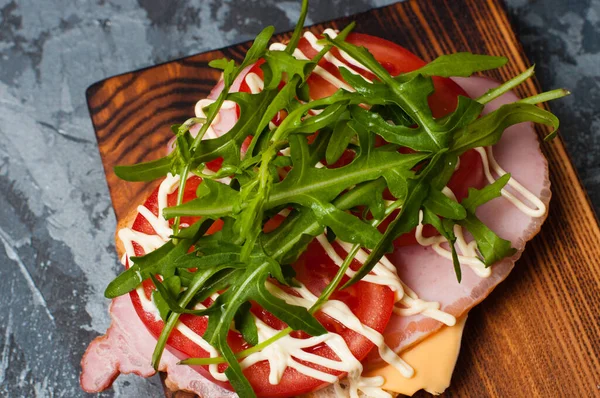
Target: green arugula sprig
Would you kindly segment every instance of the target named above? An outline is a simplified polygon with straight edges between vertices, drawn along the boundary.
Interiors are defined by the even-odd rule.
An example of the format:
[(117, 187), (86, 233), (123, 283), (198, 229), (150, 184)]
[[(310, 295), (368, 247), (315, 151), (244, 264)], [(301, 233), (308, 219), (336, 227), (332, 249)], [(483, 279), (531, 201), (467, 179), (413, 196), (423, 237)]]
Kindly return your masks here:
[[(411, 189), (404, 206), (361, 268), (343, 287), (348, 287), (360, 280), (371, 271), (385, 253), (391, 250), (391, 242), (403, 234), (412, 230), (418, 223), (418, 211), (423, 208), (427, 209), (428, 221), (451, 242), (454, 264), (457, 276), (460, 280), (460, 267), (453, 244), (456, 239), (432, 217), (431, 209), (424, 205), (430, 193), (442, 189), (452, 173), (444, 173), (442, 165), (452, 163), (451, 158), (460, 155), (469, 149), (496, 144), (500, 138), (503, 131), (512, 125), (526, 121), (531, 121), (552, 126), (553, 130), (547, 137), (553, 137), (558, 127), (558, 119), (551, 113), (528, 103), (519, 103), (504, 105), (497, 110), (477, 120), (484, 103), (505, 93), (526, 78), (521, 75), (476, 101), (460, 101), (455, 112), (441, 121), (435, 120), (426, 104), (427, 98), (432, 91), (432, 82), (420, 74), (409, 73), (393, 78), (374, 58), (366, 48), (353, 45), (347, 42), (327, 37), (324, 40), (349, 54), (368, 68), (382, 83), (372, 83), (378, 95), (378, 100), (397, 105), (417, 126), (413, 132), (422, 136), (412, 141), (418, 141), (428, 148), (433, 147), (438, 155), (418, 177)], [(462, 52), (454, 56), (462, 65), (462, 71), (458, 72), (461, 66), (451, 67), (445, 66), (456, 76), (469, 76), (473, 73), (502, 65), (505, 61), (495, 56), (485, 62), (465, 62), (465, 57), (471, 60), (475, 58)], [(493, 237), (485, 230), (472, 224), (473, 231), (469, 230), (478, 244), (478, 250), (487, 241), (502, 258), (512, 254), (510, 246), (506, 247), (505, 241), (492, 232)], [(356, 91), (367, 96), (373, 95), (373, 91), (367, 91), (368, 84), (360, 79), (352, 79), (347, 72), (345, 77), (361, 88)], [(452, 61), (452, 56), (442, 56), (443, 61), (435, 60), (421, 70), (436, 70), (439, 66)], [(396, 134), (396, 138), (401, 139), (403, 132), (406, 137), (406, 130), (390, 132)], [(436, 189), (430, 191), (433, 176), (437, 176)], [(380, 128), (384, 122), (380, 119), (375, 121)], [(555, 93), (556, 98), (568, 92)], [(531, 68), (524, 76), (533, 73)], [(454, 120), (458, 122), (449, 124), (448, 120)], [(438, 176), (446, 176), (444, 180)]]
[[(258, 351), (298, 329), (314, 336), (327, 332), (313, 316), (336, 290), (352, 285), (368, 274), (398, 236), (412, 231), (419, 221), (433, 226), (449, 242), (458, 282), (462, 275), (455, 246), (454, 224), (467, 229), (475, 239), (481, 260), (487, 267), (514, 252), (509, 242), (498, 236), (476, 217), (476, 207), (499, 196), (511, 176), (507, 175), (481, 190), (472, 190), (460, 204), (441, 193), (453, 174), (459, 156), (472, 148), (496, 144), (507, 127), (528, 120), (558, 128), (558, 118), (534, 104), (568, 95), (565, 90), (556, 90), (530, 97), (481, 117), (483, 105), (518, 85), (533, 74), (533, 68), (475, 100), (460, 96), (455, 110), (444, 118), (434, 118), (427, 100), (434, 91), (432, 77), (470, 76), (474, 73), (504, 66), (506, 58), (462, 53), (442, 56), (415, 71), (392, 77), (367, 50), (344, 41), (354, 25), (350, 25), (335, 38), (323, 38), (324, 49), (312, 60), (298, 60), (293, 55), (300, 39), (308, 5), (304, 0), (299, 23), (283, 52), (266, 49), (273, 32), (272, 26), (260, 32), (240, 66), (227, 59), (213, 61), (210, 65), (223, 71), (223, 90), (214, 103), (205, 109), (206, 119), (193, 118), (171, 129), (176, 137), (176, 149), (169, 155), (156, 161), (114, 168), (117, 176), (129, 181), (150, 181), (171, 172), (182, 177), (176, 206), (165, 209), (163, 217), (174, 220), (173, 238), (154, 252), (131, 258), (131, 267), (110, 283), (104, 294), (111, 298), (133, 291), (142, 281), (151, 280), (156, 287), (153, 298), (165, 323), (153, 354), (153, 366), (157, 368), (168, 339), (181, 314), (208, 316), (208, 326), (203, 337), (222, 355), (217, 358), (190, 358), (181, 363), (201, 365), (227, 362), (227, 376), (241, 398), (255, 395), (237, 360)], [(310, 309), (291, 305), (273, 296), (264, 285), (270, 278), (283, 286), (293, 284), (293, 264), (313, 238), (325, 232), (353, 245), (340, 268)], [(369, 82), (341, 67), (340, 73), (354, 91), (339, 90), (331, 96), (307, 103), (307, 80), (323, 56), (334, 47), (346, 52), (370, 70), (377, 80)], [(260, 94), (229, 93), (230, 86), (243, 70), (261, 59), (265, 85)], [(289, 326), (271, 338), (260, 343), (250, 309), (254, 301)], [(240, 115), (234, 127), (219, 138), (202, 139), (226, 99), (237, 103)], [(235, 355), (226, 342), (232, 323), (252, 347)], [(186, 181), (190, 172), (205, 177), (194, 200), (182, 204)], [(365, 264), (347, 281), (344, 275), (360, 248), (372, 249)], [(271, 232), (264, 232), (265, 223), (283, 209), (292, 210), (285, 220)], [(223, 157), (223, 168), (213, 176), (203, 174), (205, 163)], [(199, 216), (203, 219), (180, 231), (178, 219), (185, 216)], [(280, 125), (270, 130), (269, 122), (282, 110), (288, 114)], [(224, 221), (222, 230), (209, 236), (205, 233), (217, 218)], [(350, 155), (354, 158), (341, 167), (327, 168), (320, 164), (324, 159), (329, 166)], [(383, 234), (376, 228), (389, 217), (395, 217)], [(253, 137), (245, 156), (241, 156), (241, 144), (249, 137)], [(384, 199), (386, 189), (396, 200), (386, 206)], [(189, 129), (200, 122), (199, 135), (192, 137)], [(398, 153), (399, 147), (410, 147), (415, 153)], [(389, 144), (375, 147), (376, 135)], [(204, 301), (217, 292), (222, 292), (213, 302)], [(232, 177), (228, 185), (217, 180), (226, 176)], [(306, 137), (318, 133), (310, 145)]]

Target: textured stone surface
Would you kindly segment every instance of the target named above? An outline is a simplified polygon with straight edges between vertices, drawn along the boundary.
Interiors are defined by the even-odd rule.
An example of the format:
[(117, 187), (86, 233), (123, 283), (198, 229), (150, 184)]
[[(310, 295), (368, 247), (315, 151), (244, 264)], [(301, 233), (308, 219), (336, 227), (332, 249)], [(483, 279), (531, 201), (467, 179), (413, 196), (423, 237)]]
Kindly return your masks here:
[[(108, 327), (107, 302), (102, 296), (102, 290), (118, 271), (113, 239), (115, 222), (94, 135), (85, 104), (84, 89), (97, 80), (148, 65), (250, 39), (265, 24), (274, 24), (280, 32), (291, 28), (300, 8), (297, 1), (221, 0), (204, 1), (122, 0), (75, 1), (41, 0), (0, 1), (0, 243), (0, 397), (84, 397), (78, 386), (79, 362), (87, 343)], [(543, 88), (569, 87), (575, 95), (552, 106), (560, 117), (565, 140), (596, 208), (600, 209), (600, 52), (600, 0), (507, 0), (511, 16), (531, 60), (536, 63)], [(313, 0), (308, 24), (388, 4), (393, 0)], [(133, 377), (120, 377), (113, 389), (100, 396), (133, 397), (161, 396), (158, 378), (148, 381)]]

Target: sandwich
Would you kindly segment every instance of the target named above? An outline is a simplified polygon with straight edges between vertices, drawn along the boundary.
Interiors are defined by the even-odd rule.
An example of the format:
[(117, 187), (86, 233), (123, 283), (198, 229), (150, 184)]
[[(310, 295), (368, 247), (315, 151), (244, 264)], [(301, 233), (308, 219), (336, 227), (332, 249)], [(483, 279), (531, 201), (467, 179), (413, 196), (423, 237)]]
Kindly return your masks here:
[(536, 104), (568, 95), (567, 90), (555, 90), (521, 99), (510, 90), (533, 75), (532, 68), (502, 84), (475, 74), (504, 66), (507, 58), (467, 53), (447, 54), (427, 63), (392, 41), (353, 32), (354, 22), (340, 31), (327, 29), (318, 35), (302, 30), (308, 7), (306, 0), (293, 36), (285, 43), (272, 42), (273, 27), (267, 27), (257, 36), (240, 65), (229, 59), (215, 59), (209, 64), (223, 73), (208, 97), (198, 100), (192, 117), (172, 127), (173, 137), (165, 151), (150, 162), (115, 167), (115, 174), (127, 182), (156, 181), (155, 189), (118, 224), (117, 250), (125, 269), (105, 288), (113, 321), (106, 334), (92, 341), (82, 360), (81, 387), (89, 393), (107, 389), (121, 372), (148, 377), (162, 371), (170, 391), (185, 391), (203, 397), (391, 397), (423, 390), (436, 394), (448, 387), (456, 361), (468, 311), (484, 299), (508, 274), (545, 219), (551, 195), (547, 164), (532, 122), (550, 126), (549, 140), (557, 134), (558, 118)]

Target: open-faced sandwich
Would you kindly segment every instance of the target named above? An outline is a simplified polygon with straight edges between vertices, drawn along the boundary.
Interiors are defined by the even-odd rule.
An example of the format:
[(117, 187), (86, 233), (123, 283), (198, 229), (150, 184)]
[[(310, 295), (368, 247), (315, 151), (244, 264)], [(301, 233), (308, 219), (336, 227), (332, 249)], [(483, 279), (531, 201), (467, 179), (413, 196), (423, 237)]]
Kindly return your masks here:
[(448, 54), (426, 63), (398, 45), (376, 37), (352, 33), (353, 24), (338, 32), (329, 28), (320, 35), (301, 32), (307, 8), (305, 1), (300, 20), (288, 43), (271, 43), (272, 26), (260, 32), (240, 65), (224, 58), (210, 63), (224, 72), (208, 98), (198, 101), (193, 118), (172, 127), (174, 137), (163, 158), (147, 163), (115, 168), (116, 175), (128, 181), (161, 181), (145, 202), (134, 206), (117, 231), (118, 251), (125, 269), (106, 289), (113, 322), (108, 332), (91, 343), (82, 361), (81, 386), (90, 393), (105, 390), (121, 372), (148, 377), (162, 370), (169, 389), (193, 392), (202, 397), (329, 397), (389, 397), (422, 389), (439, 394), (449, 385), (468, 311), (505, 278), (546, 217), (550, 195), (547, 165), (531, 122), (549, 125), (556, 131), (558, 118), (535, 104), (567, 95), (560, 89), (520, 100), (510, 90), (532, 75), (532, 68), (502, 84), (471, 74), (504, 66), (506, 58), (465, 53)]

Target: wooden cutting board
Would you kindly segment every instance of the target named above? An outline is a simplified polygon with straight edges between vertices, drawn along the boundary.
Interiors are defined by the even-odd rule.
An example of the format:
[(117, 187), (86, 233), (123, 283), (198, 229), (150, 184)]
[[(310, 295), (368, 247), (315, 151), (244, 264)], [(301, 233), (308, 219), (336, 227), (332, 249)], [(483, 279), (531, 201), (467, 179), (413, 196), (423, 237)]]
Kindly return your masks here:
[[(543, 145), (543, 150), (549, 161), (553, 195), (549, 217), (540, 234), (531, 242), (509, 278), (497, 288), (486, 301), (470, 312), (460, 356), (451, 386), (443, 396), (498, 397), (569, 397), (600, 396), (600, 232), (593, 210), (561, 140)], [(145, 198), (151, 186), (140, 183), (126, 183), (117, 179), (112, 170), (114, 165), (135, 163), (160, 157), (171, 135), (168, 127), (189, 117), (197, 100), (206, 96), (219, 77), (219, 73), (207, 66), (208, 61), (225, 56), (240, 62), (250, 43), (244, 43), (109, 78), (91, 86), (86, 94), (116, 215), (119, 220)], [(429, 61), (441, 54), (462, 51), (507, 56), (511, 63), (489, 75), (502, 81), (524, 70), (530, 65), (510, 25), (504, 8), (499, 0), (432, 0), (403, 2), (354, 16), (309, 27), (315, 34), (327, 27), (342, 28), (353, 19), (357, 21), (356, 31), (372, 34), (396, 42)], [(520, 96), (532, 95), (540, 91), (536, 81), (529, 81), (518, 89)], [(276, 40), (285, 39), (290, 34), (280, 34)]]

